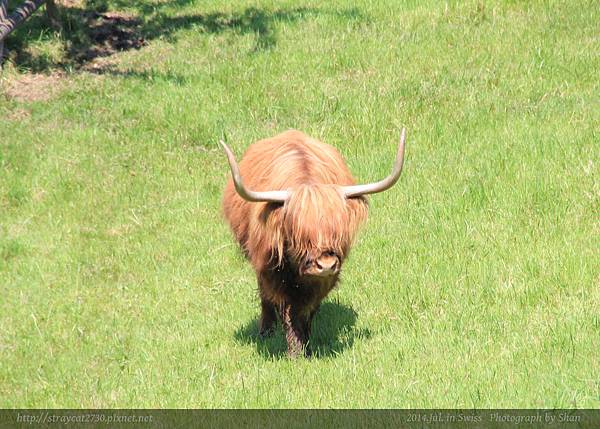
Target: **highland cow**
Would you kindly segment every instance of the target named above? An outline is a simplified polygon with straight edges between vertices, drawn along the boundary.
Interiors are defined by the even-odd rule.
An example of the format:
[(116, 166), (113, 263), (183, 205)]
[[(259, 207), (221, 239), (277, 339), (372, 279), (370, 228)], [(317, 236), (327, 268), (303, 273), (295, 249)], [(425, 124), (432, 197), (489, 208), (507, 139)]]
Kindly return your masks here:
[(357, 229), (366, 220), (368, 207), (365, 195), (384, 191), (395, 184), (401, 173), (403, 163), (405, 132), (403, 128), (395, 163), (391, 175), (376, 183), (357, 185), (337, 150), (298, 131), (290, 130), (268, 139), (261, 140), (251, 145), (238, 166), (233, 154), (225, 143), (221, 143), (227, 155), (232, 175), (224, 191), (223, 209), (234, 235), (256, 272), (262, 311), (259, 326), (261, 336), (272, 334), (278, 315), (283, 325), (290, 357), (302, 352), (309, 354), (308, 343), (312, 320), (321, 302), (336, 285), (344, 261), (348, 254)]

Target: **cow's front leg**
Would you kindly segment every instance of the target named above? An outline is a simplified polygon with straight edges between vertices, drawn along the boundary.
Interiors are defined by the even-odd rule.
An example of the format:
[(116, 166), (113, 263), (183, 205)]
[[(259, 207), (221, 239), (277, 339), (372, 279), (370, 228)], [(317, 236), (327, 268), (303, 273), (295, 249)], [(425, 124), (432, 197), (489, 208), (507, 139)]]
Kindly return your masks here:
[(259, 332), (260, 336), (265, 337), (270, 336), (273, 332), (277, 317), (275, 308), (272, 303), (261, 297), (261, 316), (259, 326)]
[(288, 356), (295, 357), (302, 353), (308, 356), (310, 353), (307, 347), (309, 331), (309, 320), (298, 308), (291, 304), (285, 303), (280, 306), (282, 323), (285, 331), (288, 349)]
[(273, 280), (266, 272), (260, 272), (257, 276), (260, 300), (261, 300), (261, 315), (259, 323), (259, 333), (261, 337), (269, 336), (273, 333), (277, 318), (277, 311), (270, 298), (273, 293)]

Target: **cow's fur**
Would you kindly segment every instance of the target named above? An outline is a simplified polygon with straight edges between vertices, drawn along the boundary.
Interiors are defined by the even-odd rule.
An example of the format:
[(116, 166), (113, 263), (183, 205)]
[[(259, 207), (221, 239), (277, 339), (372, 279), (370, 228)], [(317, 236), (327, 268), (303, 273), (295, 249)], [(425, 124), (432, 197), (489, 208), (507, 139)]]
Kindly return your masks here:
[(337, 283), (338, 274), (328, 277), (303, 276), (299, 269), (305, 258), (315, 257), (325, 251), (330, 251), (338, 256), (340, 265), (348, 254), (357, 229), (367, 216), (367, 200), (363, 197), (345, 199), (340, 192), (339, 185), (354, 185), (353, 178), (337, 150), (298, 131), (290, 130), (268, 139), (261, 140), (250, 146), (239, 164), (241, 174), (246, 187), (255, 191), (288, 189), (292, 191), (290, 199), (284, 204), (245, 201), (237, 194), (232, 180), (226, 185), (223, 202), (224, 213), (237, 240), (256, 271), (262, 308), (260, 330), (263, 335), (271, 333), (278, 314), (285, 329), (289, 353), (293, 355), (306, 348), (312, 319), (321, 302)]

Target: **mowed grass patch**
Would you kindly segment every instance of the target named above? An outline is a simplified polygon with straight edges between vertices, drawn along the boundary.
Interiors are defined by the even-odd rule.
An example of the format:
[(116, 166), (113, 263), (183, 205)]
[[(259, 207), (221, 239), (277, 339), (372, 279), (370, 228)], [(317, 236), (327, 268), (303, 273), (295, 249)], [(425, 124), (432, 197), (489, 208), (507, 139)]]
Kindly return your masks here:
[[(47, 100), (0, 99), (0, 115), (7, 125), (0, 132), (0, 407), (600, 407), (600, 224), (598, 167), (600, 127), (598, 9), (591, 1), (503, 2), (397, 2), (389, 5), (303, 2), (204, 3), (189, 1), (174, 9), (164, 2), (132, 2), (125, 10), (140, 19), (136, 31), (146, 39), (145, 45), (80, 67), (56, 35), (21, 47), (32, 55), (28, 61), (7, 64), (2, 85), (30, 69), (47, 74), (66, 67), (67, 82)], [(281, 331), (268, 341), (257, 338), (258, 301), (254, 274), (236, 246), (220, 213), (221, 193), (230, 172), (216, 141), (224, 137), (239, 156), (252, 141), (295, 127), (340, 149), (359, 182), (378, 179), (388, 173), (402, 125), (408, 129), (405, 171), (396, 188), (370, 198), (370, 217), (354, 247), (338, 289), (328, 298), (314, 324), (314, 358), (288, 360)], [(120, 10), (121, 2), (107, 3), (108, 10)]]

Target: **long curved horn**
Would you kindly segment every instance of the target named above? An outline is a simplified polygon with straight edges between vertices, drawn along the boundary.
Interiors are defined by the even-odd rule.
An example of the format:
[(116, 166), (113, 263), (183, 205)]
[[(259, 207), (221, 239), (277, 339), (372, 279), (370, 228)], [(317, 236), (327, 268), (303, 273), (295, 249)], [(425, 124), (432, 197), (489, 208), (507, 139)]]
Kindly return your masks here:
[(290, 191), (253, 191), (248, 189), (244, 186), (237, 162), (230, 148), (221, 140), (220, 143), (226, 153), (229, 163), (235, 188), (240, 197), (250, 202), (267, 202), (284, 203), (290, 196)]
[(398, 180), (402, 171), (404, 156), (404, 152), (406, 131), (404, 127), (402, 130), (396, 158), (391, 174), (384, 179), (378, 182), (358, 185), (345, 186), (341, 187), (345, 197), (348, 198), (357, 197), (363, 195), (376, 193), (384, 191), (392, 187)]

